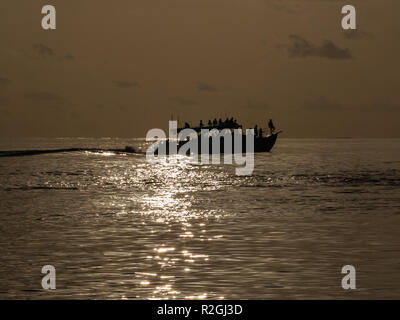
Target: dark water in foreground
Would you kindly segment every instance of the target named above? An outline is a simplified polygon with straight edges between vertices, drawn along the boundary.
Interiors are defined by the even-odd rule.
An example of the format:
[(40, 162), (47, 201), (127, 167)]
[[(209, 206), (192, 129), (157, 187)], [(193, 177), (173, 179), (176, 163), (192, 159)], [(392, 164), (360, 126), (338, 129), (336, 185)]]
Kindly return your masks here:
[[(400, 298), (400, 140), (359, 140), (347, 139), (313, 140), (279, 139), (271, 154), (256, 154), (254, 174), (247, 177), (235, 176), (233, 166), (192, 165), (188, 163), (149, 165), (143, 155), (120, 155), (88, 153), (54, 154), (15, 158), (0, 158), (0, 298), (36, 299), (41, 298), (101, 298), (108, 299), (193, 298), (258, 299), (281, 298)], [(77, 147), (123, 147), (127, 145), (142, 146), (142, 140), (96, 139), (2, 139), (0, 143), (0, 150)], [(46, 264), (55, 265), (57, 272), (57, 289), (50, 292), (41, 289), (41, 267)], [(357, 289), (351, 292), (341, 289), (341, 267), (347, 263), (357, 268)]]

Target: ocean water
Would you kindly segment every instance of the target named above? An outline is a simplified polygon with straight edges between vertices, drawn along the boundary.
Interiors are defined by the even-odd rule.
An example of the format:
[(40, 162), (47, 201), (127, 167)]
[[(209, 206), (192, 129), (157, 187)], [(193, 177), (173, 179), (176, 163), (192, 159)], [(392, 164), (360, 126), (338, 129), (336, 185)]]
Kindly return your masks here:
[[(0, 159), (0, 298), (35, 299), (184, 299), (188, 298), (209, 299), (345, 299), (400, 298), (400, 139), (279, 139), (272, 153), (255, 154), (255, 171), (249, 176), (236, 176), (233, 165), (193, 165), (182, 159), (176, 163), (148, 164), (143, 154), (122, 155), (81, 152)], [(0, 150), (12, 150), (87, 147), (122, 148), (129, 144), (145, 151), (146, 144), (142, 139), (82, 139), (0, 139)], [(44, 291), (41, 286), (43, 265), (53, 265), (56, 269), (56, 290)], [(341, 286), (343, 265), (353, 265), (356, 269), (356, 290), (344, 290)]]

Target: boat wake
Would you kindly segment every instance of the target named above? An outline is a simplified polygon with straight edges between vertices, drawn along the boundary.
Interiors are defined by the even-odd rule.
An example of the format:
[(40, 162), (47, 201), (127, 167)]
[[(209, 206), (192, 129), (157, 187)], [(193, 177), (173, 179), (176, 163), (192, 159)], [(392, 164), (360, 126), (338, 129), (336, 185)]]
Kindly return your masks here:
[(72, 148), (54, 149), (42, 150), (44, 149), (36, 150), (22, 150), (4, 151), (0, 151), (0, 157), (14, 157), (29, 156), (45, 154), (59, 153), (82, 152), (108, 153), (121, 154), (143, 154), (143, 152), (136, 151), (133, 147), (128, 146), (123, 149), (111, 149), (89, 148)]

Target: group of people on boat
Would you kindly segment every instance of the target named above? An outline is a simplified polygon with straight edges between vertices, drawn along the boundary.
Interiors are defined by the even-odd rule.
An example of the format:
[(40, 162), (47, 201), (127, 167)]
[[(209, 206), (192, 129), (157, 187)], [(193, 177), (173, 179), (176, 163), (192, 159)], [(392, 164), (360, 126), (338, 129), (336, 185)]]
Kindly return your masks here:
[[(199, 126), (192, 129), (217, 129), (219, 130), (227, 128), (228, 129), (237, 129), (243, 127), (237, 123), (237, 120), (232, 117), (233, 118), (226, 118), (224, 121), (220, 118), (218, 121), (215, 117), (213, 121), (209, 120), (208, 121), (207, 125), (204, 125), (203, 121), (201, 119), (199, 125)], [(191, 128), (190, 124), (186, 122), (185, 123), (185, 127), (183, 128)]]
[[(262, 128), (258, 128), (258, 125), (255, 125), (254, 129), (254, 133), (255, 137), (262, 137), (263, 135), (263, 130)], [(271, 135), (274, 134), (275, 130), (275, 127), (271, 118), (268, 123), (268, 125), (270, 132)]]
[[(200, 120), (199, 126), (192, 128), (188, 122), (185, 122), (184, 127), (185, 128), (178, 129), (178, 131), (184, 129), (191, 128), (197, 131), (199, 131), (202, 129), (210, 129), (208, 130), (215, 129), (221, 130), (224, 129), (235, 129), (242, 128), (242, 125), (238, 124), (236, 119), (232, 118), (227, 118), (224, 121), (220, 118), (218, 121), (215, 117), (213, 121), (209, 120), (208, 121), (207, 125), (205, 126), (202, 120)], [(262, 137), (264, 132), (263, 132), (262, 128), (258, 128), (257, 124), (254, 128), (254, 131), (255, 137)], [(275, 133), (275, 127), (271, 118), (268, 123), (268, 127), (271, 135)]]

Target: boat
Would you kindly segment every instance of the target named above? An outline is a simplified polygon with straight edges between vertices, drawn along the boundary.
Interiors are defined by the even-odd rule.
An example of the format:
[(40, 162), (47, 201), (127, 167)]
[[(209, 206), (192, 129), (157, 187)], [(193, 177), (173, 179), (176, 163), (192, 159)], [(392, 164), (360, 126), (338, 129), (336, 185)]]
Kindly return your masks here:
[[(202, 136), (202, 132), (206, 131), (211, 133), (215, 129), (214, 133), (221, 133), (222, 130), (230, 130), (232, 145), (232, 149), (233, 153), (242, 153), (246, 152), (246, 134), (241, 134), (241, 149), (238, 151), (234, 149), (235, 138), (238, 134), (234, 132), (239, 129), (242, 130), (243, 126), (237, 123), (236, 119), (231, 118), (224, 121), (214, 119), (214, 122), (209, 121), (208, 125), (204, 126), (201, 120), (199, 126), (192, 127), (186, 122), (184, 127), (177, 128), (177, 134), (181, 133), (184, 129), (190, 129), (197, 134), (197, 137), (194, 135), (189, 139), (197, 138), (197, 154), (207, 154), (218, 153), (223, 154), (225, 150), (224, 149), (225, 139), (223, 135), (222, 136), (218, 146), (213, 151), (213, 142), (215, 134), (210, 134), (208, 137), (208, 151), (206, 146), (202, 151), (202, 143), (207, 140), (207, 137)], [(276, 143), (278, 136), (282, 131), (271, 130), (269, 135), (262, 134), (268, 130), (257, 129), (255, 125), (254, 132), (254, 152), (270, 152)], [(166, 154), (170, 155), (170, 147), (171, 143), (176, 142), (178, 151), (190, 140), (186, 138), (180, 141), (169, 139), (159, 142), (155, 152), (155, 154), (159, 154), (159, 150), (165, 150)], [(186, 154), (189, 155), (192, 150), (187, 150)]]

